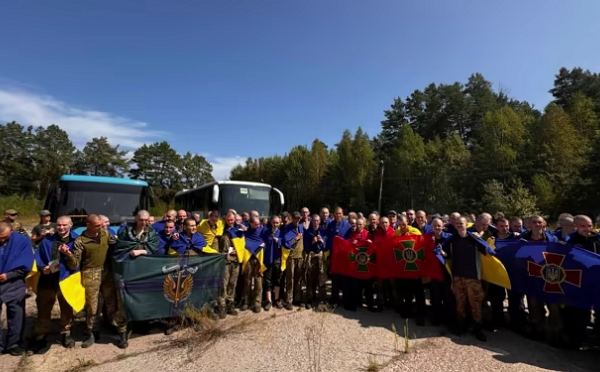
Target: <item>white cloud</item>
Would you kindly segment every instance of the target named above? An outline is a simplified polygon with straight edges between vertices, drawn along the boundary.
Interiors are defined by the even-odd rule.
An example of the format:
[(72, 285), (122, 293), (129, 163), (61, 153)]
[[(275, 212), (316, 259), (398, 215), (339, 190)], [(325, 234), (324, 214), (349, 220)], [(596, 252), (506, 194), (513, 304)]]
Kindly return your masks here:
[[(164, 133), (150, 129), (147, 123), (134, 120), (106, 112), (76, 108), (51, 96), (35, 93), (25, 88), (14, 88), (15, 84), (11, 84), (9, 88), (0, 86), (0, 121), (16, 121), (23, 125), (44, 126), (55, 124), (67, 132), (75, 145), (80, 148), (84, 146), (86, 142), (95, 137), (106, 136), (111, 144), (119, 144), (122, 148), (127, 150), (134, 149), (146, 143), (162, 140)], [(228, 178), (232, 168), (238, 164), (243, 164), (245, 159), (239, 156), (231, 157), (221, 157), (204, 154), (205, 158), (213, 165), (213, 177), (218, 180)], [(133, 151), (128, 151), (128, 157), (133, 157)]]
[(19, 89), (10, 89), (0, 88), (0, 119), (10, 121), (16, 121), (24, 125), (43, 126), (54, 124), (58, 125), (68, 133), (74, 143), (78, 146), (82, 146), (93, 137), (107, 137), (112, 144), (119, 144), (125, 148), (137, 148), (147, 140), (159, 137), (161, 133), (149, 129), (147, 123), (133, 120), (105, 112), (75, 108), (50, 96), (33, 93)]
[(213, 177), (217, 180), (228, 179), (232, 168), (239, 164), (244, 164), (246, 159), (240, 156), (236, 156), (234, 157), (217, 157), (206, 159), (210, 161), (213, 166)]

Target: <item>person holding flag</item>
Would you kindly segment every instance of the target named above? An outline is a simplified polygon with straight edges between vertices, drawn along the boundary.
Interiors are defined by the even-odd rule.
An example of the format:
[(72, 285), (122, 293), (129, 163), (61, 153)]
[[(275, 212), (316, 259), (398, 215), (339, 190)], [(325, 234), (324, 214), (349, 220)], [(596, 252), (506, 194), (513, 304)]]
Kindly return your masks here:
[(58, 299), (60, 310), (61, 343), (64, 348), (71, 348), (75, 346), (75, 342), (71, 335), (71, 329), (73, 321), (74, 313), (82, 310), (85, 303), (85, 296), (84, 289), (81, 283), (81, 276), (78, 267), (74, 270), (69, 270), (66, 261), (74, 259), (72, 255), (66, 255), (66, 251), (72, 252), (74, 242), (78, 235), (71, 230), (72, 224), (71, 218), (67, 216), (60, 216), (55, 223), (56, 232), (42, 239), (35, 254), (36, 265), (41, 271), (41, 275), (38, 281), (36, 301), (38, 315), (34, 330), (32, 343), (28, 352), (36, 353), (48, 346), (46, 338), (51, 329), (51, 314), (54, 303)]
[(475, 233), (467, 231), (467, 221), (465, 217), (459, 217), (454, 222), (455, 233), (443, 243), (440, 252), (445, 259), (451, 259), (450, 268), (452, 276), (452, 290), (455, 296), (456, 304), (457, 325), (455, 330), (455, 334), (462, 334), (466, 329), (466, 306), (468, 301), (474, 323), (474, 332), (477, 339), (485, 342), (487, 338), (483, 332), (482, 305), (485, 295), (481, 282), (482, 275), (480, 254), (485, 255), (493, 255), (493, 249)]
[(7, 307), (7, 327), (6, 332), (0, 330), (0, 352), (7, 352), (14, 356), (18, 356), (22, 355), (24, 351), (20, 345), (24, 323), (26, 287), (25, 279), (28, 273), (32, 270), (34, 263), (34, 255), (31, 241), (29, 237), (13, 231), (13, 227), (10, 223), (4, 222), (0, 222), (0, 309), (3, 304)]

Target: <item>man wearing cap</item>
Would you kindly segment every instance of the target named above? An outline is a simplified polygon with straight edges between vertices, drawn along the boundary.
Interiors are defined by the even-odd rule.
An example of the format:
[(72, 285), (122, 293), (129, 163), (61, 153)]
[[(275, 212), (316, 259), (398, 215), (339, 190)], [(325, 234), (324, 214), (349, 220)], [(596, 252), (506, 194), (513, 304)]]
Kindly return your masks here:
[(36, 247), (44, 238), (44, 237), (53, 235), (56, 229), (56, 225), (50, 222), (51, 212), (47, 210), (41, 210), (39, 214), (40, 218), (39, 224), (34, 227), (31, 232), (31, 238), (33, 242)]
[(18, 217), (18, 211), (14, 209), (7, 209), (5, 212), (5, 217), (4, 222), (10, 223), (12, 226), (12, 231), (27, 236), (29, 236), (25, 229), (24, 229), (20, 223), (16, 221)]
[(398, 225), (398, 219), (397, 221), (398, 213), (394, 210), (390, 210), (387, 214), (389, 221), (390, 225), (394, 230), (397, 229)]

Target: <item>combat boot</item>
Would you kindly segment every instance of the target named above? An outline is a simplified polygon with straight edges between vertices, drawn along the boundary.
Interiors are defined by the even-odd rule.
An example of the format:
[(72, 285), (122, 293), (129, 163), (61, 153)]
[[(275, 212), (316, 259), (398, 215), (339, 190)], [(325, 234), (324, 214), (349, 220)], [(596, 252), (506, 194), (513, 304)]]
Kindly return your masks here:
[(255, 306), (253, 307), (252, 308), (252, 312), (255, 313), (260, 313), (262, 309), (260, 306)]
[(224, 307), (219, 307), (218, 310), (218, 317), (221, 319), (225, 319), (227, 314), (226, 308)]
[(27, 355), (31, 356), (31, 355), (39, 353), (39, 352), (47, 347), (47, 341), (45, 337), (44, 338), (38, 339), (32, 339), (29, 343), (29, 345), (27, 349)]
[(88, 348), (94, 345), (96, 340), (95, 341), (94, 333), (92, 333), (82, 342), (81, 347), (84, 348)]
[(63, 334), (62, 336), (61, 343), (63, 347), (68, 348), (72, 348), (75, 346), (75, 342), (71, 335), (67, 334)]
[(119, 333), (119, 340), (116, 345), (119, 348), (124, 349), (128, 347), (128, 339), (126, 331), (125, 333)]
[(229, 315), (236, 316), (238, 315), (238, 311), (235, 309), (233, 304), (232, 303), (228, 305), (227, 310), (227, 314)]

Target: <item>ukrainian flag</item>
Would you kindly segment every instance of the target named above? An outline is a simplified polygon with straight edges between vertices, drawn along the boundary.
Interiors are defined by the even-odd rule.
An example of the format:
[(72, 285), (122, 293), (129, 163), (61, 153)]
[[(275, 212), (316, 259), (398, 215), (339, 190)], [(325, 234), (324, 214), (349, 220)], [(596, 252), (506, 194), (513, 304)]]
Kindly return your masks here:
[[(501, 261), (494, 257), (493, 252), (495, 250), (494, 239), (489, 238), (487, 242), (481, 238), (470, 233), (468, 234), (479, 243), (485, 246), (491, 254), (485, 255), (479, 253), (478, 257), (480, 265), (481, 276), (481, 280), (491, 283), (510, 290), (511, 286), (510, 280), (507, 272)], [(450, 276), (452, 276), (451, 267), (451, 260), (445, 260), (445, 266)]]
[[(81, 273), (79, 267), (73, 270), (68, 268), (65, 257), (61, 254), (59, 260), (59, 286), (63, 296), (67, 302), (73, 309), (75, 313), (79, 312), (84, 309), (85, 301), (85, 290), (82, 284)], [(35, 254), (35, 258), (34, 265), (31, 272), (27, 277), (28, 284), (32, 283), (32, 287), (37, 294), (37, 285), (40, 275), (45, 275), (40, 272), (42, 268), (49, 265), (52, 261), (52, 252), (56, 244), (58, 247), (62, 244), (58, 239), (58, 235), (55, 234), (42, 240)], [(69, 242), (66, 244), (72, 252), (73, 244), (78, 235), (71, 231)]]
[(238, 259), (238, 263), (243, 263), (246, 256), (245, 252), (246, 248), (245, 236), (243, 231), (237, 227), (233, 227), (226, 230), (229, 232), (231, 243), (236, 252)]
[(203, 219), (198, 225), (196, 229), (197, 232), (201, 233), (206, 241), (207, 245), (212, 247), (215, 238), (222, 235), (224, 230), (224, 226), (223, 221), (219, 219), (216, 226), (216, 229), (212, 229), (210, 223), (208, 219)]
[(263, 247), (260, 245), (264, 243), (261, 235), (263, 227), (259, 227), (258, 229), (254, 229), (250, 228), (245, 231), (245, 246), (243, 250), (244, 255), (242, 261), (242, 271), (245, 271), (248, 263), (253, 256), (257, 258), (261, 265), (260, 270), (261, 275), (266, 270), (266, 266), (264, 264), (264, 252)]

